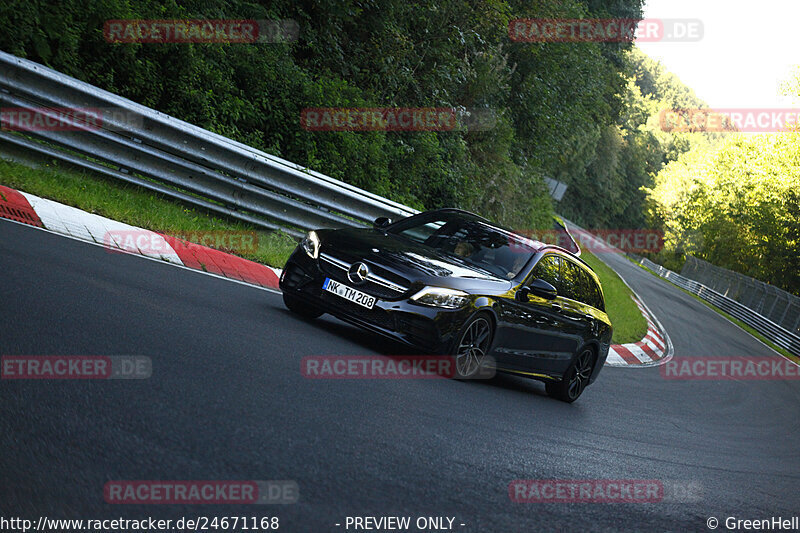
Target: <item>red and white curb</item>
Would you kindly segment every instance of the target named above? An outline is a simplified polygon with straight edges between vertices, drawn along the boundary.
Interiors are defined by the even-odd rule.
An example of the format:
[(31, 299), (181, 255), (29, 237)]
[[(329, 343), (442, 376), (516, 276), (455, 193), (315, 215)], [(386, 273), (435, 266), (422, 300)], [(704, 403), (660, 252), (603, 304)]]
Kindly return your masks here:
[(654, 366), (666, 363), (672, 357), (673, 349), (671, 341), (656, 318), (652, 314), (643, 302), (636, 297), (632, 297), (648, 324), (648, 329), (644, 338), (638, 342), (634, 343), (611, 345), (605, 365), (612, 366)]
[(112, 251), (136, 254), (238, 281), (270, 289), (277, 289), (281, 270), (276, 269), (204, 246), (199, 245), (171, 236), (161, 234), (119, 222), (72, 207), (6, 187), (0, 185), (0, 217), (39, 227), (80, 240), (101, 245)]

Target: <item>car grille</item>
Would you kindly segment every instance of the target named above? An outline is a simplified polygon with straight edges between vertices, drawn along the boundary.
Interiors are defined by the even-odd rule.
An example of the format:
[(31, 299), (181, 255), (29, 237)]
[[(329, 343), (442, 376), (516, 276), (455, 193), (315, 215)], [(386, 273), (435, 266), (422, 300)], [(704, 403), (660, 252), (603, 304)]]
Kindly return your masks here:
[(410, 290), (408, 281), (388, 272), (375, 273), (371, 272), (364, 283), (355, 285), (348, 279), (347, 272), (352, 264), (334, 257), (328, 254), (321, 254), (319, 263), (322, 270), (327, 276), (378, 298), (388, 300), (403, 298)]

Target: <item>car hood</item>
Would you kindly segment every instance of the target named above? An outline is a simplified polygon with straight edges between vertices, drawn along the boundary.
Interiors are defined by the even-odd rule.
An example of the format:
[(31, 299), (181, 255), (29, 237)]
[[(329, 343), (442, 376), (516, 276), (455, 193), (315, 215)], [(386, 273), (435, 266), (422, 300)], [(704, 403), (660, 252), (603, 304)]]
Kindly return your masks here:
[(413, 282), (417, 281), (424, 284), (468, 290), (507, 291), (513, 283), (481, 268), (467, 263), (457, 258), (418, 243), (373, 229), (346, 228), (346, 229), (317, 231), (321, 241), (321, 253), (330, 255), (351, 264), (359, 261), (389, 270)]

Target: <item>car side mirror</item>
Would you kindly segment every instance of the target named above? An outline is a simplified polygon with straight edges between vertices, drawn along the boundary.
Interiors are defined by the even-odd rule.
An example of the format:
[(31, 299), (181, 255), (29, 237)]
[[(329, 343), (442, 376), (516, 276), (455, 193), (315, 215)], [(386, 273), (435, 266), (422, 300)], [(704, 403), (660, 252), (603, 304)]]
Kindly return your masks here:
[(523, 302), (528, 302), (529, 300), (530, 290), (527, 286), (523, 286), (518, 289), (515, 295), (516, 300)]
[(374, 220), (373, 225), (375, 229), (381, 230), (385, 228), (392, 223), (391, 219), (387, 217), (379, 217)]
[(542, 298), (549, 300), (554, 300), (557, 296), (557, 290), (551, 284), (544, 280), (537, 278), (530, 283), (529, 288), (530, 293)]

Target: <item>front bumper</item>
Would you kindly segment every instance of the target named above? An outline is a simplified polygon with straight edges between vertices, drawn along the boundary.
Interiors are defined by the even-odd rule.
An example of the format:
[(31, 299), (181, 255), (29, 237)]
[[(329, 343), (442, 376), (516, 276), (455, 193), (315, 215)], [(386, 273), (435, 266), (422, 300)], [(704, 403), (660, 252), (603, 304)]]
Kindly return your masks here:
[(348, 281), (344, 273), (323, 272), (318, 261), (309, 257), (302, 249), (297, 248), (288, 261), (280, 278), (280, 288), (283, 292), (342, 320), (410, 345), (427, 353), (440, 354), (449, 353), (454, 339), (472, 312), (469, 306), (462, 309), (450, 309), (427, 307), (408, 300), (417, 289), (413, 288), (404, 294), (400, 294), (395, 298), (387, 298), (383, 295), (371, 294), (377, 298), (373, 309), (367, 309), (338, 296), (322, 290), (323, 281), (328, 277), (351, 287), (364, 290)]

